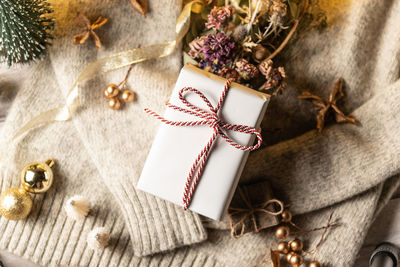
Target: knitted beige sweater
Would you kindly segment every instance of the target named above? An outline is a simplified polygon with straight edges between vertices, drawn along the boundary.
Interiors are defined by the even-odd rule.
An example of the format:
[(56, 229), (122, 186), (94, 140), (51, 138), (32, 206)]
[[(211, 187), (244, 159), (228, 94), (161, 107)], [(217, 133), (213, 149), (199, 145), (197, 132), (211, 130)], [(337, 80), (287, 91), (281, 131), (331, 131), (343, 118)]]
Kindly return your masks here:
[[(249, 266), (260, 265), (276, 241), (272, 229), (255, 234), (248, 234), (238, 240), (232, 239), (226, 230), (206, 229), (199, 216), (166, 202), (136, 190), (135, 186), (158, 124), (156, 120), (149, 119), (142, 111), (145, 106), (160, 110), (171, 91), (181, 65), (180, 54), (178, 50), (173, 56), (136, 65), (127, 83), (137, 94), (137, 101), (118, 112), (107, 109), (101, 93), (107, 84), (122, 80), (126, 69), (97, 77), (80, 85), (82, 104), (72, 121), (52, 124), (35, 129), (16, 143), (7, 147), (7, 153), (1, 164), (1, 190), (19, 184), (18, 174), (26, 163), (53, 157), (58, 162), (55, 169), (56, 179), (53, 188), (43, 196), (35, 196), (33, 212), (26, 220), (14, 222), (0, 218), (0, 247), (44, 266), (63, 264), (78, 266)], [(289, 86), (284, 94), (272, 100), (263, 124), (263, 134), (269, 146), (251, 154), (242, 177), (243, 182), (267, 178), (271, 183), (276, 197), (283, 200), (297, 216), (294, 221), (306, 229), (325, 224), (329, 213), (334, 209), (336, 217), (340, 217), (344, 225), (331, 231), (327, 240), (314, 257), (329, 266), (352, 266), (370, 223), (399, 184), (399, 150), (400, 88), (399, 75), (400, 29), (396, 20), (400, 15), (400, 2), (392, 0), (378, 1), (367, 0), (354, 3), (342, 20), (320, 33), (311, 32), (286, 50), (283, 57), (289, 78)], [(127, 49), (172, 39), (176, 15), (180, 12), (176, 1), (150, 1), (150, 12), (146, 20), (134, 11), (128, 2), (77, 1), (55, 1), (59, 25), (54, 43), (47, 58), (33, 67), (32, 74), (18, 93), (7, 120), (0, 145), (4, 147), (18, 128), (34, 116), (48, 109), (65, 104), (64, 96), (84, 66), (97, 59)], [(338, 76), (344, 77), (346, 96), (341, 107), (360, 121), (362, 125), (331, 125), (321, 136), (315, 133), (315, 118), (309, 103), (296, 99), (304, 89), (326, 96)], [(90, 40), (82, 46), (73, 46), (70, 39), (78, 31), (71, 24), (78, 10), (93, 19), (100, 15), (112, 18), (109, 24), (98, 31), (105, 48), (102, 52), (97, 52)], [(66, 199), (76, 193), (89, 198), (94, 208), (86, 219), (76, 222), (66, 217), (62, 207)], [(109, 246), (103, 250), (93, 251), (86, 246), (86, 234), (97, 225), (110, 229), (112, 238)], [(318, 234), (304, 236), (307, 247), (313, 247), (318, 241)]]

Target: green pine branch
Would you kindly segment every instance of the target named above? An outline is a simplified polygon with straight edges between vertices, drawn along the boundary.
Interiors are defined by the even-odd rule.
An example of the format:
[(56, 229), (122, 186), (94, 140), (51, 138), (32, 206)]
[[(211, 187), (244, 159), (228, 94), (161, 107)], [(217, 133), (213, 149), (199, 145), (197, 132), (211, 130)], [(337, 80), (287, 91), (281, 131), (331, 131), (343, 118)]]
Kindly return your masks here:
[(42, 0), (0, 0), (0, 62), (6, 62), (10, 66), (15, 63), (25, 63), (37, 59), (46, 52), (46, 48), (50, 43), (52, 36), (50, 32), (54, 27), (54, 21), (47, 16), (53, 12), (48, 3)]

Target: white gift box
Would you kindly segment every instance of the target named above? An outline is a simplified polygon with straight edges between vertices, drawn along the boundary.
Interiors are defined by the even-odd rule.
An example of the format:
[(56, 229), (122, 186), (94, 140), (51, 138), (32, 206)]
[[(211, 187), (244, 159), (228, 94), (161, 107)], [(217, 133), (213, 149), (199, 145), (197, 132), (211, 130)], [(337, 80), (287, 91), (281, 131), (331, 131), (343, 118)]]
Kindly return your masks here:
[[(195, 126), (174, 126), (161, 123), (141, 174), (137, 187), (138, 189), (174, 203), (183, 207), (182, 199), (187, 176), (197, 156), (207, 143), (213, 133), (213, 129), (209, 125)], [(218, 137), (208, 159), (202, 174), (193, 195), (189, 209), (195, 212), (215, 220), (220, 220), (228, 207), (247, 159), (249, 152), (240, 150), (230, 145), (222, 138)], [(270, 96), (236, 83), (232, 83), (220, 113), (220, 118), (227, 123), (246, 125), (258, 129), (265, 113)], [(214, 107), (217, 103), (226, 83), (226, 79), (200, 69), (188, 64), (181, 71), (170, 99), (170, 103), (182, 107), (186, 107), (179, 101), (178, 92), (185, 87), (192, 87), (202, 92), (209, 100)], [(163, 118), (173, 121), (192, 121), (199, 120), (199, 118), (167, 107)], [(242, 145), (253, 145), (256, 136), (227, 130), (227, 135), (236, 142)], [(185, 97), (191, 104), (206, 110), (206, 105), (200, 97), (193, 93), (186, 93)], [(150, 116), (149, 119), (156, 119)]]

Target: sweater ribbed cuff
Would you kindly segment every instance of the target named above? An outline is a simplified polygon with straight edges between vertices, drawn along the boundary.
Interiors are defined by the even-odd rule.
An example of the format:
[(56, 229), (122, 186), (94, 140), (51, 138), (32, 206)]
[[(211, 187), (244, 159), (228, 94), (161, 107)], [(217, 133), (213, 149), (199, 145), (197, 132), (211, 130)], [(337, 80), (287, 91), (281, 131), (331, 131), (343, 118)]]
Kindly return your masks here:
[(143, 256), (173, 249), (183, 246), (197, 243), (207, 239), (207, 233), (201, 222), (199, 216), (189, 211), (185, 211), (180, 207), (145, 193), (136, 190), (132, 184), (117, 185), (113, 184), (108, 187), (114, 195), (116, 200), (119, 204), (126, 223), (126, 226), (131, 236), (135, 256)]
[[(144, 246), (163, 246), (172, 245), (165, 243), (151, 243), (146, 231), (161, 230), (147, 227), (142, 228), (136, 232), (142, 238), (143, 243), (131, 241), (130, 235), (124, 221), (117, 212), (108, 213), (102, 210), (83, 220), (75, 221), (67, 217), (63, 209), (66, 197), (63, 193), (52, 190), (44, 195), (36, 195), (32, 212), (25, 220), (11, 221), (0, 216), (0, 249), (5, 250), (42, 266), (59, 267), (69, 266), (80, 267), (108, 267), (113, 266), (117, 267), (140, 266), (220, 266), (215, 260), (209, 256), (198, 253), (190, 253), (188, 248), (183, 248), (147, 257), (137, 257), (131, 252), (139, 249), (143, 252), (151, 247), (145, 248)], [(87, 233), (92, 229), (94, 225), (103, 225), (110, 230), (111, 240), (106, 249), (98, 250), (89, 249), (86, 244)], [(170, 219), (178, 224), (183, 220), (190, 220), (191, 216), (186, 215), (178, 218), (171, 215)], [(184, 235), (175, 234), (177, 239), (185, 240)], [(195, 229), (180, 228), (184, 231), (190, 231)], [(164, 226), (165, 231), (172, 230)], [(191, 238), (186, 233), (186, 238)], [(148, 209), (143, 209), (148, 213)], [(178, 232), (178, 228), (173, 230)]]

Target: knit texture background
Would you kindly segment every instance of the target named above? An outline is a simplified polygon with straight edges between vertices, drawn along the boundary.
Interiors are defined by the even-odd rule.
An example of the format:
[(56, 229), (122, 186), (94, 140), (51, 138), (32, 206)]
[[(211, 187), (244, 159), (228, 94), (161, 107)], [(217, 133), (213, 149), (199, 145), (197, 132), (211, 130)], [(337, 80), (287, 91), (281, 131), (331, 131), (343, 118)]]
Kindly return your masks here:
[[(237, 240), (230, 237), (229, 231), (213, 229), (210, 223), (206, 229), (198, 215), (136, 190), (135, 186), (159, 123), (144, 114), (143, 108), (147, 107), (160, 111), (168, 98), (182, 64), (180, 51), (166, 58), (138, 64), (134, 67), (128, 82), (129, 87), (137, 93), (137, 100), (120, 111), (109, 110), (102, 95), (105, 86), (123, 79), (126, 68), (90, 80), (80, 85), (81, 106), (71, 121), (51, 124), (35, 129), (14, 144), (7, 145), (17, 129), (36, 115), (50, 108), (65, 104), (65, 95), (83, 68), (90, 62), (119, 51), (173, 39), (175, 19), (180, 9), (177, 1), (150, 1), (150, 12), (146, 20), (133, 10), (129, 2), (95, 1), (55, 1), (55, 10), (60, 24), (48, 57), (34, 66), (31, 75), (20, 90), (11, 108), (0, 142), (6, 153), (1, 163), (1, 190), (19, 184), (19, 172), (28, 162), (56, 158), (55, 184), (46, 194), (35, 196), (33, 212), (26, 220), (14, 222), (0, 218), (0, 247), (44, 266), (63, 264), (74, 266), (260, 266), (269, 255), (269, 248), (277, 242), (272, 229), (255, 234), (248, 234)], [(329, 232), (327, 240), (314, 257), (328, 266), (352, 266), (369, 227), (377, 214), (389, 199), (399, 184), (399, 156), (400, 85), (399, 76), (400, 30), (397, 19), (400, 15), (400, 2), (392, 0), (379, 1), (365, 0), (354, 2), (341, 19), (321, 32), (310, 32), (286, 48), (281, 58), (288, 72), (288, 87), (284, 94), (272, 99), (262, 126), (267, 146), (250, 154), (241, 182), (249, 182), (265, 179), (271, 183), (275, 196), (285, 202), (296, 215), (295, 222), (306, 229), (324, 225), (332, 210), (344, 225)], [(310, 103), (296, 98), (304, 89), (325, 97), (338, 77), (344, 77), (346, 97), (338, 105), (359, 120), (361, 125), (329, 125), (321, 136), (315, 133), (315, 116)], [(85, 13), (93, 20), (100, 15), (112, 18), (98, 33), (104, 45), (103, 51), (97, 52), (91, 40), (81, 46), (72, 46), (72, 36), (80, 31), (71, 25), (78, 11)], [(66, 198), (78, 193), (87, 197), (95, 208), (85, 220), (75, 222), (65, 216), (63, 208)], [(86, 247), (86, 235), (93, 227), (104, 226), (111, 230), (111, 243), (105, 250), (93, 251)], [(316, 233), (304, 236), (307, 247), (314, 247), (320, 236)]]

